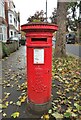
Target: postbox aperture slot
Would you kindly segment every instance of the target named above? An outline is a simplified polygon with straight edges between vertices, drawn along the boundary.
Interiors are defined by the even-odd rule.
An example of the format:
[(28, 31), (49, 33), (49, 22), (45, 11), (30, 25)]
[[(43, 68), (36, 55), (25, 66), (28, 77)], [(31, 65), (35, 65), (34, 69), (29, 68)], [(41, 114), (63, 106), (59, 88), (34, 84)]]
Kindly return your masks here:
[(34, 42), (47, 42), (47, 38), (32, 38), (31, 41)]

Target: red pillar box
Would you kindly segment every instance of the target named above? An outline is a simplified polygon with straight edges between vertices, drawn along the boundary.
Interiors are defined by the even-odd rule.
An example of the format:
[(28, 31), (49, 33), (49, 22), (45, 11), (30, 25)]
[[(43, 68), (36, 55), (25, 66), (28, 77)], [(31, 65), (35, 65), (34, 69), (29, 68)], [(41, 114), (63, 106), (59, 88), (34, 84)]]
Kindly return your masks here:
[(27, 50), (26, 48), (27, 60), (27, 74), (28, 92), (28, 99), (29, 107), (33, 110), (39, 112), (45, 111), (49, 109), (51, 105), (51, 93), (52, 75), (52, 40), (53, 32), (57, 30), (57, 26), (53, 24), (43, 23), (29, 23), (21, 26), (22, 31), (25, 31), (26, 33), (26, 42)]

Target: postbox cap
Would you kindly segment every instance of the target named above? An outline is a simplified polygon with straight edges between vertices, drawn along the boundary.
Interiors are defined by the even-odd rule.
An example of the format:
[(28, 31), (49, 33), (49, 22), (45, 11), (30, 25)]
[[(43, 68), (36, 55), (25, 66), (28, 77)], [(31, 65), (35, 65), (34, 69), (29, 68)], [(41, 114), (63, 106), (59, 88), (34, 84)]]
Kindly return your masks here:
[(49, 31), (50, 29), (50, 32), (54, 32), (58, 30), (58, 26), (55, 24), (48, 23), (42, 22), (29, 22), (29, 23), (22, 25), (21, 26), (21, 30), (25, 32), (33, 31), (37, 31), (35, 32), (40, 31)]

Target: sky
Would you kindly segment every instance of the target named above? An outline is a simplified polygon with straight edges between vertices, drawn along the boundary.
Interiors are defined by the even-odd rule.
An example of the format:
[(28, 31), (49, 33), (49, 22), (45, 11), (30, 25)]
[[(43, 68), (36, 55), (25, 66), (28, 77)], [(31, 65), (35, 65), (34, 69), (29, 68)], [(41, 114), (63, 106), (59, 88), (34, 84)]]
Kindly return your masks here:
[[(21, 24), (26, 24), (27, 22), (27, 18), (33, 15), (35, 15), (33, 14), (37, 11), (41, 11), (42, 9), (45, 13), (46, 9), (46, 0), (13, 0), (14, 3), (17, 11), (18, 12), (19, 10), (20, 14), (20, 24), (23, 25)], [(54, 9), (55, 8), (57, 7), (57, 0), (47, 0), (47, 9), (48, 7), (47, 12), (47, 17), (49, 18), (51, 16)]]

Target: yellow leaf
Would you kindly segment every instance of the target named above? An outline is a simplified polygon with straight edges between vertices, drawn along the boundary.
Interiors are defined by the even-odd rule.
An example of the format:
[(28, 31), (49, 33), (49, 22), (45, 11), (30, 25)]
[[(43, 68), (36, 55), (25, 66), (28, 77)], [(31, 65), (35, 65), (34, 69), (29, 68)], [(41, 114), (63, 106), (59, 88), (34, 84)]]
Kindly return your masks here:
[(21, 106), (21, 102), (19, 100), (18, 102), (17, 100), (16, 105)]
[(6, 117), (8, 115), (5, 113), (3, 113), (3, 117)]
[(59, 112), (56, 112), (51, 115), (57, 119), (59, 119), (63, 118), (63, 115), (58, 113)]
[(5, 105), (8, 106), (9, 104), (8, 100), (6, 103), (5, 101)]
[(44, 115), (43, 118), (45, 120), (49, 120), (49, 118), (50, 118), (48, 114), (46, 115)]
[(13, 101), (10, 101), (10, 105), (13, 104)]
[(4, 104), (0, 104), (0, 108), (3, 109), (7, 108), (8, 107)]
[(18, 112), (16, 112), (12, 114), (11, 117), (15, 118), (19, 117), (20, 113)]
[(23, 101), (24, 103), (27, 97), (25, 96), (24, 95), (21, 99), (21, 104)]

